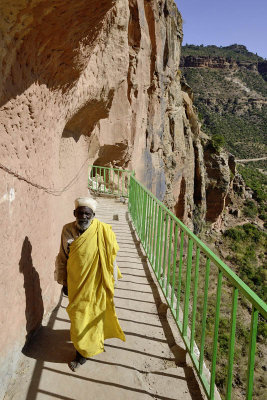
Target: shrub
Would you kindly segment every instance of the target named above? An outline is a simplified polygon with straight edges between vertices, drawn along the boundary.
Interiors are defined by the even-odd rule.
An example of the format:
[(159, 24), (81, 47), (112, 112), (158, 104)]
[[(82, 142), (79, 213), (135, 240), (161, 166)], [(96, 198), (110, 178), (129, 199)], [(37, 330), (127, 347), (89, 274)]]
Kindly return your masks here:
[(244, 234), (240, 229), (236, 228), (230, 228), (224, 232), (224, 235), (228, 237), (233, 240), (238, 242), (244, 239), (245, 238)]
[(247, 186), (248, 186), (254, 191), (255, 195), (255, 199), (261, 203), (265, 202), (267, 198), (267, 189), (266, 191), (267, 177), (263, 174), (259, 172), (259, 171), (252, 167), (244, 166), (238, 166), (239, 171), (243, 177)]
[(244, 215), (248, 217), (253, 218), (257, 215), (258, 211), (258, 210), (257, 206), (254, 201), (250, 200), (248, 200), (244, 203), (244, 207), (243, 211)]
[(267, 325), (264, 320), (259, 320), (258, 329), (257, 335), (260, 336), (267, 337)]
[(253, 225), (248, 223), (248, 224), (243, 225), (243, 227), (242, 227), (248, 239), (249, 238), (255, 242), (259, 242), (260, 238), (266, 235), (260, 231), (257, 227)]
[(211, 141), (212, 139), (212, 144), (215, 150), (218, 152), (224, 147), (225, 143), (225, 139), (222, 135), (218, 134), (216, 134), (212, 136)]
[(265, 301), (267, 294), (265, 288), (265, 279), (266, 270), (264, 266), (264, 250), (266, 247), (267, 234), (259, 229), (254, 225), (249, 223), (242, 226), (238, 226), (227, 230), (224, 234), (228, 241), (229, 249), (232, 251), (231, 258), (229, 254), (230, 261), (236, 266), (236, 272), (243, 281)]

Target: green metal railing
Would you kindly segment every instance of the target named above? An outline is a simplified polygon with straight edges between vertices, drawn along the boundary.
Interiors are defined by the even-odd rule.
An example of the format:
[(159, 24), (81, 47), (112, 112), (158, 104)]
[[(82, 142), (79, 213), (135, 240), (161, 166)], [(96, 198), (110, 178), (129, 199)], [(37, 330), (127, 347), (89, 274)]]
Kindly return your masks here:
[[(249, 301), (251, 309), (251, 322), (248, 357), (248, 367), (246, 392), (246, 399), (252, 400), (254, 367), (256, 348), (257, 327), (259, 314), (266, 319), (267, 315), (267, 306), (252, 290), (170, 211), (149, 191), (132, 176), (130, 182), (129, 209), (135, 228), (161, 287), (171, 311), (180, 331), (187, 349), (209, 399), (214, 399), (216, 388), (215, 384), (221, 300), (223, 279), (232, 286), (231, 316), (227, 372), (227, 378), (225, 399), (230, 400), (232, 396), (232, 386), (234, 362), (238, 298), (241, 294)], [(211, 263), (217, 270), (217, 281), (213, 335), (213, 345), (210, 375), (204, 365), (204, 355), (210, 279)], [(198, 350), (195, 343), (197, 306), (202, 296), (202, 307), (200, 345)], [(201, 267), (205, 271), (203, 293), (199, 293), (200, 258), (205, 258), (205, 264)], [(189, 314), (191, 322), (189, 327)], [(192, 275), (194, 275), (194, 279), (192, 283)]]
[(122, 197), (129, 197), (129, 192), (130, 176), (134, 174), (134, 171), (125, 170), (117, 168), (113, 168), (90, 165), (88, 173), (88, 187), (95, 192), (104, 194), (108, 194), (117, 196)]
[[(220, 321), (221, 308), (229, 305), (229, 330), (227, 371), (224, 398), (228, 400), (232, 399), (233, 378), (235, 365), (235, 357), (238, 338), (236, 338), (238, 319), (238, 307), (241, 300), (251, 314), (250, 333), (248, 350), (246, 390), (246, 399), (251, 400), (253, 393), (254, 370), (257, 340), (257, 328), (259, 318), (267, 320), (267, 305), (225, 264), (162, 203), (130, 173), (128, 177), (127, 186), (129, 190), (129, 210), (132, 221), (159, 283), (205, 391), (209, 399), (213, 400), (216, 395), (216, 368), (218, 353), (219, 336), (221, 332)], [(212, 343), (208, 343), (212, 351), (211, 361), (207, 359), (206, 354), (208, 333), (207, 326), (213, 317), (213, 326)], [(213, 295), (214, 317), (210, 313), (210, 303), (211, 294)], [(214, 270), (216, 274), (217, 281), (214, 280)], [(209, 361), (209, 369), (205, 365)], [(232, 295), (228, 297), (231, 290)]]

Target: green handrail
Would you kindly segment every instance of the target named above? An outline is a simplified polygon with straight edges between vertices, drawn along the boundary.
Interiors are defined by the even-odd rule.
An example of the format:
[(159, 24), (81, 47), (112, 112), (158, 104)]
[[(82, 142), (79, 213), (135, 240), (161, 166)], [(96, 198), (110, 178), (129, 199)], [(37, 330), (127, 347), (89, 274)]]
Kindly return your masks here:
[[(213, 400), (215, 396), (216, 365), (218, 350), (218, 337), (220, 329), (220, 312), (222, 293), (223, 279), (227, 279), (233, 288), (233, 293), (231, 311), (231, 322), (228, 355), (226, 394), (225, 399), (231, 400), (235, 347), (235, 334), (236, 330), (238, 295), (242, 294), (250, 303), (252, 309), (248, 361), (246, 399), (251, 400), (253, 393), (253, 380), (255, 360), (258, 317), (259, 312), (266, 321), (267, 315), (267, 305), (224, 263), (159, 200), (133, 176), (130, 177), (129, 210), (132, 221), (160, 285), (200, 379), (204, 389), (209, 399)], [(217, 267), (218, 277), (216, 286), (215, 313), (211, 367), (211, 372), (207, 374), (207, 369), (204, 365), (208, 307), (208, 298), (210, 279), (211, 264)], [(201, 295), (203, 299), (203, 306), (200, 330), (201, 334), (199, 355), (196, 354), (195, 334), (196, 330), (197, 302)], [(199, 286), (200, 255), (206, 258), (205, 266), (204, 293), (200, 293)], [(194, 286), (191, 291), (192, 270), (194, 273)], [(192, 269), (193, 259), (193, 249), (195, 253), (195, 267)], [(180, 253), (178, 252), (177, 241), (179, 236)], [(182, 293), (184, 298), (183, 310), (181, 309), (182, 303)], [(193, 316), (189, 327), (189, 314)], [(189, 297), (193, 297), (191, 306)], [(184, 250), (187, 243), (187, 251)], [(185, 278), (183, 282), (183, 271)]]
[[(233, 292), (230, 302), (230, 324), (228, 350), (228, 359), (225, 395), (225, 400), (231, 400), (232, 396), (235, 348), (237, 341), (236, 335), (238, 300), (241, 294), (250, 303), (251, 311), (251, 318), (247, 374), (246, 399), (251, 400), (253, 395), (253, 387), (257, 332), (259, 313), (266, 321), (267, 317), (267, 305), (224, 263), (160, 201), (143, 185), (134, 176), (134, 172), (120, 169), (95, 166), (90, 166), (89, 181), (89, 186), (93, 190), (103, 193), (129, 197), (128, 209), (134, 226), (167, 302), (204, 389), (209, 399), (214, 400), (216, 391), (216, 365), (218, 353), (218, 341), (220, 330), (220, 317), (223, 287), (225, 280), (231, 285)], [(210, 279), (211, 267), (217, 268), (217, 277), (212, 351), (211, 370), (209, 374), (205, 363), (205, 345), (207, 334), (209, 290), (213, 283)], [(200, 344), (198, 349), (195, 340), (197, 330), (198, 304), (200, 298), (203, 302), (202, 312), (199, 324)], [(203, 270), (203, 292), (200, 286), (200, 274)], [(202, 258), (205, 258), (203, 266), (201, 262)]]
[(97, 193), (99, 193), (121, 197), (129, 197), (129, 192), (130, 176), (134, 175), (134, 171), (119, 169), (121, 168), (115, 168), (100, 166), (90, 165), (88, 172), (88, 188)]

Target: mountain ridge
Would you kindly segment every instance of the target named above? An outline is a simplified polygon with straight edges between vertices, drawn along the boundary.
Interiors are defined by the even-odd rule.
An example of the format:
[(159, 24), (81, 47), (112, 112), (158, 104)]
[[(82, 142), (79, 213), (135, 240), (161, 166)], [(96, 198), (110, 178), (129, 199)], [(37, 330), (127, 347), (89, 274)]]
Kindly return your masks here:
[(180, 63), (180, 67), (207, 67), (211, 68), (234, 69), (243, 68), (257, 72), (262, 76), (265, 81), (267, 81), (267, 60), (251, 52), (250, 53), (244, 45), (233, 45), (222, 47), (218, 47), (214, 45), (204, 46), (189, 45), (183, 46), (183, 52)]

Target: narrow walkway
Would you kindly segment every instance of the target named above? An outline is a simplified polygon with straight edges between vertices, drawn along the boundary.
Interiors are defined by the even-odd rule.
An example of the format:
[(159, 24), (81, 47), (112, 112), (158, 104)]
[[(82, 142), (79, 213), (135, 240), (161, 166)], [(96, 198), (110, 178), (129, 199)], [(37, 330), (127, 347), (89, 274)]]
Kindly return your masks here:
[[(43, 326), (22, 356), (18, 371), (5, 396), (4, 400), (42, 400), (53, 399), (76, 400), (141, 400), (156, 399), (161, 400), (190, 399), (199, 400), (203, 398), (192, 369), (184, 364), (184, 353), (178, 333), (167, 318), (158, 314), (157, 307), (161, 301), (160, 292), (138, 243), (127, 217), (127, 206), (114, 199), (99, 198), (97, 217), (104, 222), (111, 223), (120, 247), (117, 261), (123, 275), (115, 291), (115, 303), (118, 317), (126, 336), (126, 343), (116, 339), (105, 340), (105, 352), (92, 358), (74, 374), (66, 364), (74, 357), (74, 350), (69, 338), (70, 325), (66, 309), (68, 302), (66, 297), (61, 298), (58, 306), (51, 315), (47, 325)], [(113, 220), (113, 214), (118, 214), (119, 220)]]
[(237, 159), (234, 161), (243, 163), (252, 162), (266, 160), (267, 158), (267, 157), (262, 157), (258, 158), (244, 159)]

